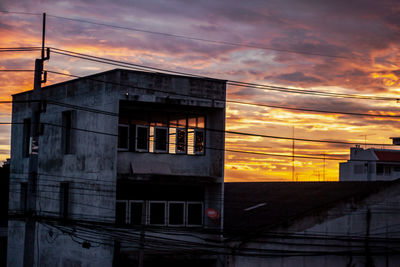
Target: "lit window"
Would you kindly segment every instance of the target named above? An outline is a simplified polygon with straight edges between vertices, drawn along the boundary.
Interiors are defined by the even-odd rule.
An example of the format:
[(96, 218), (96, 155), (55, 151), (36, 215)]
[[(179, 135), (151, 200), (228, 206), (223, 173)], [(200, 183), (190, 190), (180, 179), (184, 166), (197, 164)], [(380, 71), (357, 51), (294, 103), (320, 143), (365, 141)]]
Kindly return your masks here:
[(154, 151), (157, 152), (167, 152), (168, 150), (168, 128), (164, 127), (155, 127), (154, 132)]
[(147, 152), (149, 149), (149, 127), (145, 126), (137, 125), (136, 128), (136, 151)]
[(185, 223), (185, 203), (183, 202), (169, 202), (168, 207), (168, 225), (179, 226), (183, 226)]
[(187, 150), (187, 154), (192, 155), (194, 155), (195, 154), (194, 149), (194, 130), (192, 129), (188, 129), (187, 138), (188, 145)]
[(169, 153), (173, 153), (172, 154), (176, 153), (176, 128), (169, 128)]
[(128, 150), (129, 148), (129, 126), (127, 125), (119, 125), (118, 128), (118, 149), (121, 150)]
[(187, 205), (187, 225), (190, 226), (198, 226), (203, 224), (203, 206), (201, 202), (188, 202)]
[(162, 201), (150, 201), (149, 204), (149, 224), (154, 225), (165, 225), (166, 211), (166, 203)]

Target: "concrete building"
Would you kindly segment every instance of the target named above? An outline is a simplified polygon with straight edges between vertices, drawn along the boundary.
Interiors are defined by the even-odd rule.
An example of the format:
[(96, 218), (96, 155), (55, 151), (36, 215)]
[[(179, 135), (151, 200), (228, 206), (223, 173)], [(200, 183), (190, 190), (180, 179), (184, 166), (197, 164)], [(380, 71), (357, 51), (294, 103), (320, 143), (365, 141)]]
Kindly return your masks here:
[(400, 150), (378, 149), (374, 148), (364, 149), (359, 146), (350, 148), (350, 160), (344, 163), (340, 163), (339, 168), (339, 181), (386, 181), (398, 179), (400, 178)]
[[(8, 266), (23, 266), (24, 252), (33, 249), (35, 266), (139, 266), (144, 262), (146, 266), (158, 266), (173, 261), (184, 266), (214, 266), (218, 264), (217, 253), (198, 253), (203, 244), (206, 248), (211, 239), (216, 239), (223, 226), (224, 144), (226, 81), (116, 69), (105, 72), (41, 88), (40, 136), (38, 144), (32, 144), (30, 136), (32, 90), (13, 95), (11, 157), (11, 178), (9, 211), (13, 216), (8, 225)], [(33, 214), (27, 214), (27, 186), (30, 154), (38, 148), (38, 166), (35, 209)], [(29, 215), (36, 220), (34, 240), (31, 245), (27, 245), (25, 218)]]
[(400, 180), (383, 182), (321, 182), (285, 183), (225, 183), (225, 234), (226, 257), (225, 266), (230, 267), (239, 266), (298, 267), (321, 266), (375, 266), (394, 267), (400, 265), (400, 254), (398, 248), (400, 244), (400, 195)]
[(8, 221), (8, 206), (9, 184), (9, 159), (7, 159), (0, 168), (0, 266), (6, 266), (7, 258), (7, 239), (8, 231), (7, 227)]

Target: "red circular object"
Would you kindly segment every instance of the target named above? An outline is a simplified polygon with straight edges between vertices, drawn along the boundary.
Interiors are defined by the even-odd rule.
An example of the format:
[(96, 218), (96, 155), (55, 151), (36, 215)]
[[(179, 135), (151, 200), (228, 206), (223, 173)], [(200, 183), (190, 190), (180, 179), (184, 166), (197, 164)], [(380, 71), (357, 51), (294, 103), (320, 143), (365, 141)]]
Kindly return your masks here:
[(206, 212), (207, 216), (211, 219), (218, 219), (219, 217), (220, 216), (218, 211), (212, 208), (210, 208), (206, 210)]

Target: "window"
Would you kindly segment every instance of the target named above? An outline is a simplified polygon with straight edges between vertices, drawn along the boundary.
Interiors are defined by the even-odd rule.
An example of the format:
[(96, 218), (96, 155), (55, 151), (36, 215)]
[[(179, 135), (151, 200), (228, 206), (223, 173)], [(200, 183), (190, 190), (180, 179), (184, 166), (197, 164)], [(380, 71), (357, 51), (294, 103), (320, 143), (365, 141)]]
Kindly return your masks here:
[(60, 200), (59, 207), (60, 217), (66, 219), (68, 218), (69, 210), (69, 183), (67, 182), (64, 182), (60, 183)]
[(116, 204), (116, 208), (115, 223), (118, 225), (125, 225), (127, 222), (127, 201), (117, 201)]
[(176, 131), (176, 153), (180, 153), (181, 154), (186, 153), (186, 129), (178, 128)]
[(143, 224), (165, 226), (163, 225), (174, 226), (203, 226), (203, 202), (171, 201), (156, 201), (134, 200), (118, 200), (116, 204), (116, 224), (121, 225), (125, 225), (129, 223), (131, 225), (139, 225)]
[(133, 225), (140, 225), (142, 224), (143, 208), (143, 201), (130, 201), (130, 224)]
[(168, 128), (164, 127), (155, 127), (154, 132), (154, 151), (157, 152), (168, 152)]
[(196, 129), (194, 133), (194, 150), (195, 154), (204, 154), (204, 130), (202, 130)]
[(22, 182), (20, 185), (20, 210), (25, 213), (27, 210), (27, 201), (28, 187), (28, 183), (26, 182)]
[(185, 225), (185, 203), (183, 202), (169, 202), (168, 205), (168, 225), (177, 226), (181, 226)]
[(118, 151), (130, 151), (156, 153), (183, 154), (194, 155), (204, 155), (205, 151), (206, 132), (205, 131), (205, 116), (188, 116), (184, 114), (167, 114), (160, 115), (160, 114), (145, 116), (137, 118), (132, 115), (131, 118), (119, 118), (118, 139)]
[(74, 118), (72, 117), (75, 117), (73, 111), (66, 111), (62, 112), (62, 149), (64, 154), (73, 154), (74, 152), (74, 133), (73, 128)]
[(188, 202), (187, 205), (187, 225), (190, 226), (198, 226), (203, 224), (203, 206), (201, 202)]
[(136, 151), (143, 152), (147, 152), (149, 149), (149, 127), (145, 126), (137, 125), (136, 128)]
[(176, 153), (176, 129), (174, 128), (169, 128), (169, 153), (174, 154)]
[(120, 124), (118, 127), (118, 150), (124, 151), (129, 149), (129, 125), (124, 125)]
[(149, 224), (156, 225), (165, 225), (166, 211), (166, 203), (162, 201), (150, 201), (149, 204)]
[(24, 119), (23, 130), (23, 136), (22, 149), (22, 153), (23, 157), (29, 157), (30, 153), (30, 148), (31, 130), (31, 119), (27, 118), (29, 119)]
[(391, 174), (391, 166), (389, 165), (381, 164), (377, 164), (376, 167), (376, 173), (377, 175), (381, 175), (390, 176)]
[(204, 154), (204, 139), (205, 134), (204, 129), (204, 121), (205, 121), (204, 117), (193, 117), (188, 119), (189, 126), (188, 135), (188, 149), (187, 153), (191, 155), (200, 155)]

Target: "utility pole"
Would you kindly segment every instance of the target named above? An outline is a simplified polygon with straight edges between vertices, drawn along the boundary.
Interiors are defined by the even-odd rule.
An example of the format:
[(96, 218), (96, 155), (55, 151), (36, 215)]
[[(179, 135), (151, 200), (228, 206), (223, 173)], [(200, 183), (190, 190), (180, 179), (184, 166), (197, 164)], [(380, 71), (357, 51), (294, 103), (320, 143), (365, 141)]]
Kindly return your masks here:
[(323, 157), (323, 181), (327, 180), (326, 179), (325, 172), (326, 174), (325, 170), (326, 172), (326, 157), (325, 159), (326, 154), (324, 152)]
[(295, 159), (294, 152), (295, 148), (294, 131), (294, 124), (292, 127), (292, 182), (296, 180), (294, 178), (295, 172)]
[(44, 61), (49, 59), (49, 49), (47, 49), (47, 55), (45, 58), (45, 33), (46, 13), (43, 13), (42, 40), (41, 58), (35, 60), (34, 87), (31, 100), (31, 130), (29, 158), (28, 194), (27, 197), (27, 208), (25, 228), (24, 253), (23, 265), (26, 267), (34, 266), (35, 260), (34, 254), (36, 227), (36, 222), (35, 218), (36, 214), (37, 188), (39, 140), (40, 114), (43, 108), (40, 95), (41, 91), (41, 84), (46, 82), (47, 73), (43, 71), (43, 65)]

